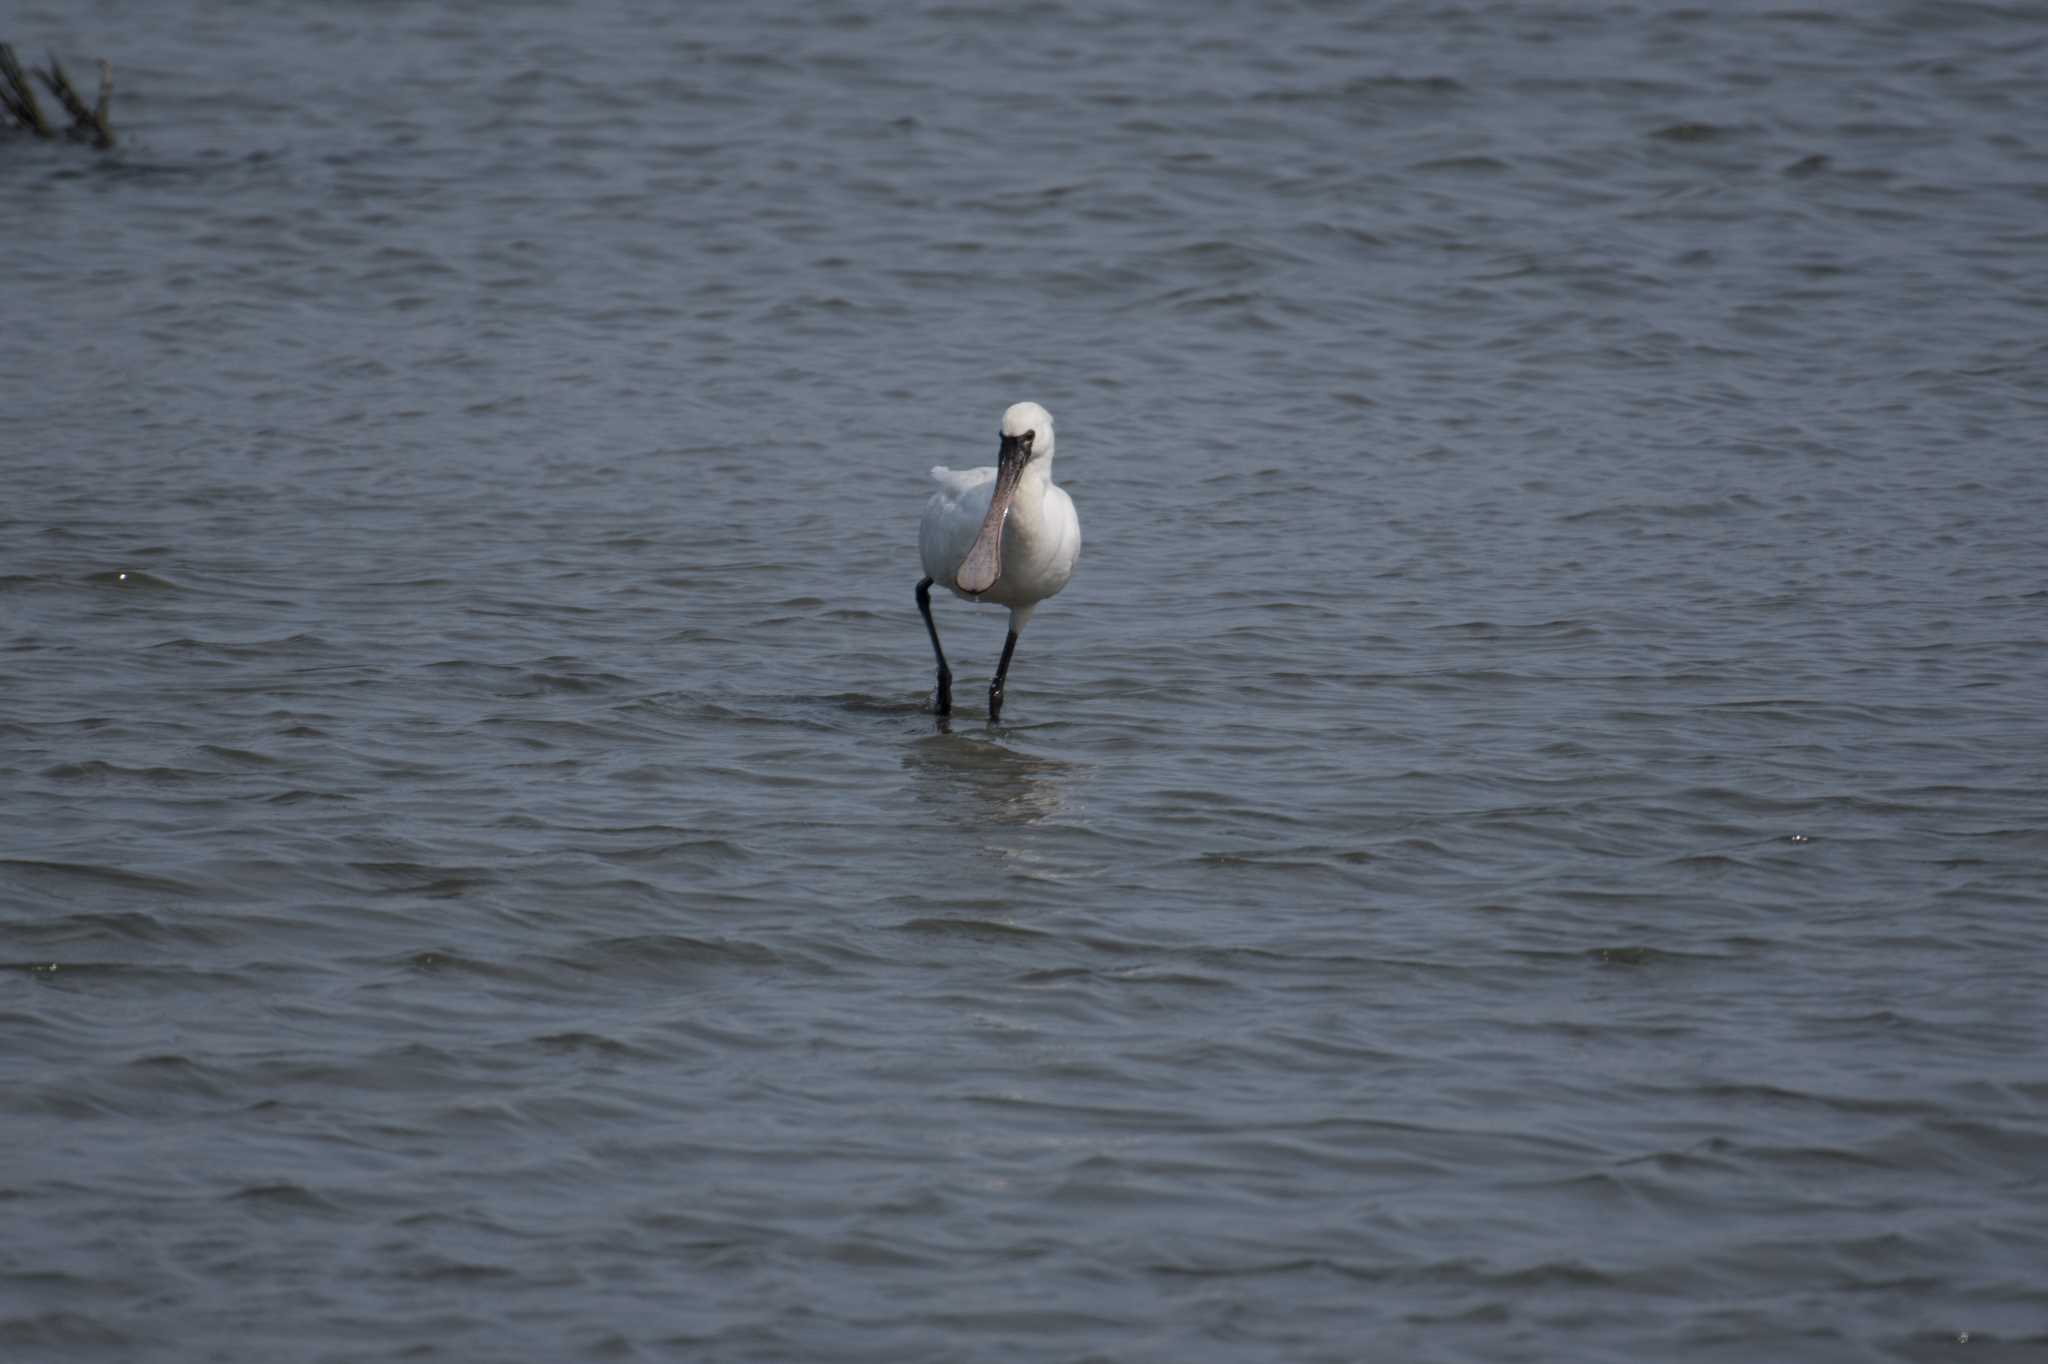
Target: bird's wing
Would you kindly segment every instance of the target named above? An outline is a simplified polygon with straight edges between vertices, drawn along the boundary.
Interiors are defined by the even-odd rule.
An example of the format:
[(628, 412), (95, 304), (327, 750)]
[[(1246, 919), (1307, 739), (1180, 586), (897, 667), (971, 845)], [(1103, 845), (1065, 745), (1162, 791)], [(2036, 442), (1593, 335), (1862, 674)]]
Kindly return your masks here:
[(940, 491), (950, 496), (957, 497), (983, 484), (992, 482), (997, 470), (992, 466), (961, 470), (952, 469), (946, 466), (933, 466), (930, 471), (930, 478)]
[(959, 566), (974, 542), (994, 489), (995, 471), (992, 466), (960, 471), (937, 465), (930, 471), (936, 490), (928, 502), (920, 526), (920, 552), (926, 574), (949, 589), (953, 587)]

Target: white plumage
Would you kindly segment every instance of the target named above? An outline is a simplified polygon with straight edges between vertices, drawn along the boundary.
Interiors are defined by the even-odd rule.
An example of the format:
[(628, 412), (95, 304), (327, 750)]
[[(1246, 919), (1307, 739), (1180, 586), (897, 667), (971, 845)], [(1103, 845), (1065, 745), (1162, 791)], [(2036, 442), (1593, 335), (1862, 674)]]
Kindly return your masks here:
[[(998, 465), (965, 470), (936, 466), (930, 472), (936, 488), (926, 507), (920, 527), (921, 560), (928, 580), (967, 600), (1010, 607), (1009, 637), (991, 692), (991, 720), (999, 715), (1004, 675), (1017, 636), (1039, 602), (1059, 592), (1071, 578), (1081, 548), (1080, 526), (1072, 500), (1050, 477), (1055, 438), (1051, 416), (1039, 403), (1021, 402), (1004, 412)], [(943, 715), (950, 707), (949, 674), (928, 609), (927, 584), (919, 584), (919, 601), (932, 635), (940, 682), (937, 709)]]

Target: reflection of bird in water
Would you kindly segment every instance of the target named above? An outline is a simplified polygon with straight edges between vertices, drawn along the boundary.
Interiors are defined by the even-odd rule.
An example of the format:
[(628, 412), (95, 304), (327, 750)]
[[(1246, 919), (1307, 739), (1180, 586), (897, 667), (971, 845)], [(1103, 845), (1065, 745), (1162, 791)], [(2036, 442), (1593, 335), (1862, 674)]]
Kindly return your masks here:
[(915, 592), (937, 659), (936, 713), (944, 717), (951, 710), (951, 675), (931, 613), (930, 590), (934, 583), (967, 600), (1010, 606), (1009, 632), (989, 693), (989, 721), (999, 720), (1007, 671), (1020, 632), (1040, 601), (1059, 592), (1071, 577), (1081, 545), (1078, 518), (1069, 495), (1050, 480), (1055, 435), (1049, 413), (1037, 403), (1020, 402), (1003, 413), (998, 464), (960, 472), (939, 465), (930, 471), (937, 488), (925, 509), (919, 532), (924, 577)]
[(910, 744), (903, 761), (917, 778), (916, 796), (964, 825), (1033, 825), (1066, 811), (1067, 785), (1075, 766), (1062, 760), (1020, 753), (995, 742), (969, 742), (929, 735)]

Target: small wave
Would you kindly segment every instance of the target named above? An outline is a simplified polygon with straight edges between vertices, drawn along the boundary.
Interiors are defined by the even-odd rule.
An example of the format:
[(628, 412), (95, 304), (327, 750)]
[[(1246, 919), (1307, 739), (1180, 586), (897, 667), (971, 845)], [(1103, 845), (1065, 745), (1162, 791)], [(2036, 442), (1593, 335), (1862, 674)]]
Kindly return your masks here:
[(116, 588), (133, 591), (174, 592), (182, 590), (180, 585), (169, 579), (140, 570), (130, 569), (108, 569), (86, 575), (84, 581), (99, 586)]
[(1022, 942), (1046, 939), (1051, 936), (1044, 931), (1002, 921), (947, 917), (926, 917), (908, 920), (897, 925), (897, 931), (931, 937), (980, 939), (993, 941)]

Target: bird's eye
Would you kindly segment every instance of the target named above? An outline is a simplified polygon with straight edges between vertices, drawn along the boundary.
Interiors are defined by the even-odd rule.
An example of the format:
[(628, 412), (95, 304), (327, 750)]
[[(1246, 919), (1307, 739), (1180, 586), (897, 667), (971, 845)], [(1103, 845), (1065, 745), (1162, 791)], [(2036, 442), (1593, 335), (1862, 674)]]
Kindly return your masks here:
[(1035, 437), (1035, 430), (1027, 430), (1022, 437), (1023, 442), (1028, 445), (1034, 441)]

